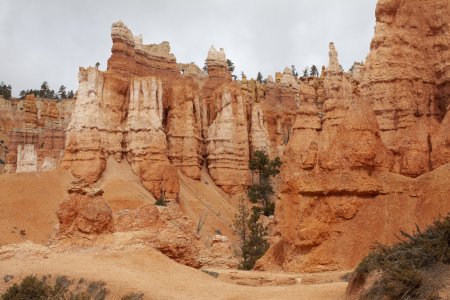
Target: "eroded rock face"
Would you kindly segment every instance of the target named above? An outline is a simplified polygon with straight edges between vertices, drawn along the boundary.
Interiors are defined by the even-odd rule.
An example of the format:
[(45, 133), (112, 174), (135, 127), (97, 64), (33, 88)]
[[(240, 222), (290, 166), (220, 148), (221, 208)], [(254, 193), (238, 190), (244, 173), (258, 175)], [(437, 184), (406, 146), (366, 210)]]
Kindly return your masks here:
[(216, 184), (229, 193), (233, 193), (241, 191), (246, 187), (249, 179), (248, 163), (249, 159), (249, 144), (247, 126), (247, 114), (242, 96), (240, 94), (240, 90), (225, 87), (224, 89), (215, 95), (216, 99), (215, 103), (217, 112), (216, 116), (207, 131), (207, 158), (209, 171)]
[(36, 172), (50, 170), (56, 168), (59, 164), (63, 155), (65, 135), (64, 129), (69, 122), (74, 100), (65, 99), (57, 102), (53, 99), (47, 99), (37, 98), (33, 95), (28, 95), (22, 100), (16, 99), (6, 100), (0, 97), (0, 172), (12, 173), (13, 172)]
[(141, 231), (145, 232), (145, 236), (140, 237), (146, 242), (156, 248), (169, 257), (183, 264), (197, 268), (201, 266), (201, 262), (199, 256), (199, 250), (204, 247), (195, 234), (195, 226), (194, 222), (180, 212), (179, 207), (175, 205), (168, 207), (160, 207), (153, 204), (148, 204), (140, 207), (134, 210), (124, 210), (114, 214), (114, 224), (117, 231), (125, 232), (132, 231)]
[[(372, 41), (371, 50), (366, 62), (365, 70), (361, 83), (361, 91), (363, 95), (371, 104), (376, 114), (384, 144), (395, 154), (395, 166), (393, 171), (411, 177), (416, 177), (433, 169), (443, 162), (435, 163), (430, 158), (435, 147), (430, 139), (437, 132), (440, 122), (446, 114), (446, 108), (448, 104), (448, 88), (449, 72), (448, 68), (449, 46), (448, 13), (450, 9), (448, 1), (385, 1), (378, 1), (376, 14), (377, 20), (375, 35)], [(436, 149), (441, 148), (436, 143)]]
[(374, 242), (393, 243), (399, 230), (411, 231), (416, 223), (422, 227), (450, 211), (450, 204), (447, 200), (449, 189), (443, 178), (449, 176), (448, 159), (448, 126), (447, 101), (448, 63), (441, 58), (448, 57), (450, 4), (446, 1), (387, 1), (378, 2), (376, 31), (366, 63), (360, 67), (357, 74), (346, 74), (340, 69), (335, 46), (330, 44), (330, 61), (323, 76), (300, 87), (301, 97), (300, 111), (296, 119), (292, 136), (283, 156), (281, 193), (276, 208), (276, 220), (280, 237), (259, 263), (261, 269), (282, 269), (292, 271), (317, 271), (352, 268), (367, 254)]
[[(266, 150), (272, 157), (279, 156), (283, 159), (273, 230), (278, 236), (258, 267), (265, 269), (281, 268), (291, 271), (313, 271), (350, 268), (368, 252), (374, 241), (392, 243), (398, 230), (412, 228), (414, 224), (425, 225), (440, 214), (450, 211), (448, 182), (450, 156), (449, 81), (449, 3), (443, 0), (409, 1), (382, 0), (378, 2), (376, 32), (367, 61), (347, 73), (340, 68), (337, 50), (332, 42), (329, 47), (329, 63), (320, 77), (296, 78), (289, 67), (264, 83), (253, 80), (232, 81), (224, 50), (211, 48), (206, 59), (207, 73), (190, 64), (178, 64), (167, 43), (144, 45), (140, 36), (135, 37), (121, 21), (112, 25), (112, 54), (105, 72), (92, 68), (80, 68), (78, 96), (66, 134), (64, 164), (78, 180), (93, 186), (102, 177), (108, 157), (128, 161), (144, 186), (157, 198), (162, 196), (175, 201), (180, 188), (178, 175), (180, 171), (191, 178), (199, 180), (203, 164), (217, 185), (230, 194), (244, 191), (250, 180), (248, 161), (253, 150)], [(191, 265), (199, 254), (189, 252), (189, 246), (194, 240), (186, 221), (170, 228), (180, 215), (164, 215), (165, 211), (148, 206), (114, 216), (114, 227), (126, 231), (163, 226), (165, 233), (151, 241), (178, 260), (185, 256)], [(27, 133), (37, 131), (43, 118), (49, 125), (60, 120), (61, 110), (50, 103), (40, 105), (29, 97), (23, 104), (26, 110), (21, 116), (25, 130), (15, 132), (8, 139), (15, 150), (4, 155), (8, 165), (23, 171), (51, 167), (55, 164), (56, 154), (43, 159), (37, 141)], [(91, 215), (106, 220), (107, 210), (97, 199), (91, 203), (81, 196), (66, 203), (61, 212), (62, 231), (97, 232), (112, 231), (109, 221), (92, 224)], [(48, 137), (42, 149), (59, 149), (60, 146), (45, 148), (59, 136), (57, 131)], [(220, 244), (215, 251), (226, 254), (229, 246)], [(0, 120), (9, 120), (9, 114), (0, 114)], [(84, 214), (83, 206), (96, 213)]]
[[(71, 121), (67, 128), (66, 150), (63, 165), (71, 168), (72, 174), (79, 180), (92, 184), (101, 178), (108, 157), (112, 156), (119, 161), (126, 157), (146, 188), (157, 198), (163, 195), (170, 199), (176, 199), (179, 190), (178, 169), (191, 178), (199, 179), (201, 167), (205, 161), (213, 179), (226, 192), (233, 193), (245, 190), (249, 177), (248, 165), (250, 146), (248, 121), (252, 104), (244, 96), (238, 84), (232, 81), (224, 51), (211, 48), (207, 56), (208, 76), (197, 71), (185, 64), (178, 65), (167, 42), (157, 45), (142, 45), (142, 37), (135, 37), (123, 23), (119, 22), (112, 25), (112, 55), (108, 64), (108, 71), (102, 72), (94, 68), (80, 68), (78, 97)], [(265, 134), (264, 122), (254, 123), (254, 132), (259, 131)], [(260, 143), (259, 147), (268, 146), (262, 141), (257, 141), (255, 136), (255, 143)]]
[(99, 196), (82, 195), (77, 193), (72, 193), (68, 199), (61, 203), (57, 212), (57, 216), (60, 224), (58, 234), (67, 236), (76, 235), (77, 233), (86, 234), (97, 234), (113, 232), (114, 228), (112, 215), (112, 211), (104, 200)]

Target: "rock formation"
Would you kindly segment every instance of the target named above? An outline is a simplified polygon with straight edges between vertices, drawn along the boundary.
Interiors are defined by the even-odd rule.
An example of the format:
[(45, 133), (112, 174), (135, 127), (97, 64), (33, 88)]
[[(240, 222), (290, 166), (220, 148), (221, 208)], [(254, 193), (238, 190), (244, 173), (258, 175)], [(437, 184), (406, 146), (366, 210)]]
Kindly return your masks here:
[(360, 66), (357, 75), (342, 73), (334, 45), (330, 45), (330, 61), (324, 75), (313, 87), (301, 86), (302, 102), (293, 130), (293, 135), (283, 156), (282, 185), (276, 215), (280, 237), (259, 263), (261, 269), (281, 268), (292, 271), (315, 271), (351, 268), (367, 253), (374, 242), (393, 243), (399, 230), (412, 230), (415, 224), (426, 226), (435, 218), (450, 211), (450, 204), (447, 200), (449, 189), (443, 178), (448, 176), (448, 125), (447, 104), (448, 62), (442, 58), (448, 56), (450, 4), (446, 1), (400, 1), (387, 0), (378, 2), (376, 31), (366, 63)]
[[(67, 128), (65, 166), (70, 168), (74, 176), (92, 185), (101, 178), (108, 157), (112, 156), (119, 161), (125, 157), (131, 164), (135, 173), (139, 175), (144, 186), (156, 197), (163, 195), (169, 199), (176, 199), (179, 189), (177, 169), (194, 179), (199, 179), (202, 163), (206, 161), (211, 175), (218, 185), (230, 194), (245, 189), (249, 176), (247, 164), (249, 156), (249, 138), (246, 102), (238, 85), (232, 81), (223, 49), (219, 51), (212, 47), (207, 57), (208, 76), (197, 71), (181, 72), (167, 42), (157, 45), (144, 45), (141, 37), (134, 37), (129, 29), (120, 21), (112, 25), (112, 55), (108, 63), (108, 71), (102, 72), (94, 68), (80, 69), (78, 98), (71, 121)], [(187, 66), (181, 65), (182, 71)]]
[[(313, 271), (351, 268), (368, 252), (373, 241), (391, 243), (400, 229), (412, 228), (414, 224), (425, 225), (440, 215), (450, 211), (448, 179), (450, 172), (450, 69), (449, 65), (450, 5), (447, 0), (379, 0), (376, 11), (377, 25), (366, 62), (355, 64), (350, 72), (343, 72), (334, 43), (329, 44), (329, 63), (320, 76), (296, 78), (289, 67), (262, 82), (251, 80), (233, 81), (224, 50), (211, 47), (207, 55), (205, 72), (193, 64), (178, 64), (168, 42), (145, 46), (142, 36), (135, 36), (121, 21), (112, 25), (112, 53), (105, 72), (92, 67), (80, 68), (78, 98), (73, 106), (28, 97), (22, 101), (0, 102), (0, 164), (8, 171), (25, 172), (55, 168), (58, 164), (64, 148), (63, 166), (70, 169), (79, 185), (92, 187), (101, 184), (108, 158), (128, 163), (143, 185), (156, 198), (164, 197), (171, 202), (167, 210), (147, 206), (110, 217), (102, 201), (79, 193), (63, 205), (60, 210), (61, 232), (109, 232), (113, 230), (128, 231), (164, 224), (170, 246), (154, 236), (151, 243), (178, 259), (186, 255), (189, 264), (194, 265), (199, 254), (188, 252), (189, 244), (194, 241), (188, 220), (172, 227), (181, 214), (173, 215), (180, 190), (179, 173), (198, 181), (203, 166), (222, 190), (231, 195), (245, 191), (250, 179), (248, 163), (253, 150), (266, 150), (271, 157), (280, 156), (283, 162), (277, 196), (271, 248), (259, 263), (261, 269), (283, 269), (291, 271)], [(227, 243), (216, 243), (217, 253), (230, 253)], [(173, 233), (179, 229), (187, 236), (174, 238)], [(97, 217), (106, 222), (95, 223)]]
[(449, 70), (447, 57), (449, 56), (448, 43), (449, 36), (448, 21), (449, 3), (445, 1), (407, 1), (409, 2), (383, 0), (378, 2), (376, 13), (377, 22), (374, 37), (371, 44), (371, 51), (367, 59), (361, 85), (361, 91), (363, 95), (371, 104), (377, 116), (383, 142), (395, 155), (395, 165), (393, 171), (410, 177), (416, 177), (429, 171), (444, 163), (431, 160), (433, 149), (439, 149), (440, 141), (432, 141), (431, 137), (438, 130), (439, 124), (446, 114), (448, 103)]
[(44, 171), (56, 168), (59, 164), (63, 155), (64, 147), (65, 134), (64, 130), (69, 121), (74, 100), (70, 99), (66, 99), (59, 101), (37, 98), (33, 95), (28, 95), (22, 100), (8, 100), (0, 99), (0, 170), (8, 173), (15, 172), (29, 172)]
[(57, 215), (60, 223), (59, 230), (59, 235), (88, 234), (97, 234), (110, 232), (114, 231), (112, 212), (110, 208), (100, 196), (82, 195), (83, 194), (73, 193), (67, 200), (62, 202), (57, 212)]

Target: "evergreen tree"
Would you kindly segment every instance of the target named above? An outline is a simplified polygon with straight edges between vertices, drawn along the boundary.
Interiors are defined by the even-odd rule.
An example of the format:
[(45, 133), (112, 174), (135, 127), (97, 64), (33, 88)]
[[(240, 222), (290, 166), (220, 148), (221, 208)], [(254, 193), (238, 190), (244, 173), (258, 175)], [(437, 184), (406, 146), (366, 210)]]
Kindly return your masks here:
[(258, 150), (253, 153), (253, 157), (249, 160), (249, 169), (260, 178), (257, 183), (253, 183), (249, 188), (247, 193), (250, 200), (254, 203), (260, 202), (262, 204), (264, 215), (268, 216), (274, 214), (274, 203), (270, 200), (271, 196), (274, 192), (270, 180), (270, 178), (277, 175), (280, 171), (281, 161), (277, 156), (274, 160), (270, 160), (266, 152)]
[(203, 71), (206, 73), (208, 73), (208, 66), (206, 60), (203, 67)]
[(259, 73), (258, 71), (257, 78), (256, 80), (261, 83), (263, 82), (263, 76), (260, 71)]
[(66, 87), (63, 85), (61, 85), (59, 89), (58, 94), (60, 99), (65, 99), (67, 98)]
[(69, 99), (73, 99), (74, 98), (74, 94), (73, 90), (70, 90), (67, 95), (68, 100)]
[(296, 69), (295, 65), (290, 66), (292, 67), (292, 72), (293, 76), (297, 78), (299, 74), (298, 73), (296, 70)]
[(261, 211), (259, 207), (254, 207), (252, 215), (251, 216), (249, 211), (242, 198), (239, 203), (237, 212), (234, 219), (233, 228), (235, 232), (240, 238), (241, 250), (241, 255), (242, 259), (239, 265), (239, 269), (252, 270), (256, 262), (268, 249), (269, 245), (266, 239), (267, 234), (267, 230), (266, 228), (259, 219)]
[(235, 69), (234, 63), (229, 59), (227, 59), (227, 62), (226, 60), (228, 67), (228, 71), (229, 69), (230, 73), (233, 73)]
[(310, 72), (310, 76), (317, 77), (319, 76), (319, 73), (317, 67), (314, 65), (312, 65)]
[(306, 67), (303, 72), (303, 77), (308, 77), (309, 71), (308, 67)]
[(44, 98), (48, 98), (49, 92), (50, 92), (49, 88), (48, 83), (47, 81), (44, 81), (41, 86), (40, 89), (39, 93), (39, 97)]
[(0, 83), (0, 95), (4, 97), (6, 99), (10, 99), (11, 97), (12, 89), (11, 85), (6, 85), (3, 81), (1, 82)]

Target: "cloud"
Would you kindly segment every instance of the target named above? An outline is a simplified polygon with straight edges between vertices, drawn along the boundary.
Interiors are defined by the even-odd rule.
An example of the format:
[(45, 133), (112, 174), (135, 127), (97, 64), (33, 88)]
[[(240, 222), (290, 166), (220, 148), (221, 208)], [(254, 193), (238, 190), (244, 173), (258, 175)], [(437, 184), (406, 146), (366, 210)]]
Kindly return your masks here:
[(376, 0), (269, 0), (265, 1), (253, 0), (203, 0), (187, 1), (181, 0), (147, 1), (132, 0), (128, 1), (54, 0), (31, 1), (21, 0), (0, 0), (0, 35), (2, 39), (0, 46), (0, 79), (13, 86), (13, 92), (16, 96), (21, 89), (38, 88), (45, 79), (55, 91), (62, 83), (74, 91), (77, 87), (78, 67), (101, 63), (100, 69), (105, 69), (111, 48), (110, 29), (112, 23), (122, 19), (135, 34), (142, 34), (146, 43), (158, 43), (164, 40), (169, 41), (178, 62), (194, 62), (202, 66), (211, 45), (225, 49), (227, 56), (235, 63), (237, 75), (242, 71), (254, 78), (259, 70), (265, 75), (283, 70), (285, 66), (296, 65), (298, 70), (311, 65), (326, 65), (328, 58), (328, 42), (334, 41), (339, 52), (341, 64), (347, 69), (355, 61), (364, 60), (368, 53), (375, 23), (374, 15)]

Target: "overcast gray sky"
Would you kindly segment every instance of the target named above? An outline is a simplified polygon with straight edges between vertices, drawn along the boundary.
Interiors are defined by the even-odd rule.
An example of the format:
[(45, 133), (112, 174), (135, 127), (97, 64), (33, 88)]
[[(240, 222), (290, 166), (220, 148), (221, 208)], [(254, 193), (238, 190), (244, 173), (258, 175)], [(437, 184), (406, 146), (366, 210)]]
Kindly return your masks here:
[(12, 85), (14, 96), (22, 89), (39, 88), (44, 79), (48, 81), (51, 88), (57, 90), (61, 83), (76, 91), (78, 67), (93, 65), (99, 60), (101, 69), (106, 69), (111, 47), (110, 29), (113, 22), (121, 20), (131, 29), (134, 35), (143, 34), (144, 43), (158, 43), (164, 40), (170, 41), (172, 52), (179, 62), (194, 62), (201, 67), (211, 45), (224, 49), (228, 57), (235, 63), (237, 76), (242, 70), (249, 77), (255, 77), (259, 70), (265, 77), (294, 64), (299, 71), (313, 64), (320, 66), (328, 63), (328, 42), (334, 41), (338, 50), (341, 64), (347, 69), (356, 61), (365, 60), (374, 31), (376, 0), (157, 0), (107, 0), (96, 1), (92, 0), (0, 0), (0, 80)]

